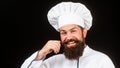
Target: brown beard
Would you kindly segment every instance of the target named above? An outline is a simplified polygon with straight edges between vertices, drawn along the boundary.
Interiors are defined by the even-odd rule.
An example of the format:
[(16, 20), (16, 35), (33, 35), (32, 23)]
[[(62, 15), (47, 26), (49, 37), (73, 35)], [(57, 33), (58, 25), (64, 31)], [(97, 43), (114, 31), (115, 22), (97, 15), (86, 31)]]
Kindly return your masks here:
[[(81, 41), (77, 39), (73, 39), (66, 41), (61, 44), (64, 46), (64, 53), (66, 57), (67, 58), (72, 60), (73, 59), (78, 60), (80, 56), (82, 56), (85, 45), (84, 40), (83, 38), (83, 41)], [(67, 44), (71, 41), (75, 41), (76, 45), (73, 47), (69, 47), (68, 49)]]

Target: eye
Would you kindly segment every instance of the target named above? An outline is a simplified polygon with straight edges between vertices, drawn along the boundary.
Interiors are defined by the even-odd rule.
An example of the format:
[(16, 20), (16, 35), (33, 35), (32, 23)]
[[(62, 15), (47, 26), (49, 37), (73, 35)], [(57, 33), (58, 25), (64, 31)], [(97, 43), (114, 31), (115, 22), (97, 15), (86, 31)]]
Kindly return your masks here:
[(77, 32), (77, 31), (78, 30), (74, 29), (70, 31), (72, 32), (70, 33)]
[(60, 34), (63, 35), (67, 34), (67, 32), (65, 31), (60, 31)]

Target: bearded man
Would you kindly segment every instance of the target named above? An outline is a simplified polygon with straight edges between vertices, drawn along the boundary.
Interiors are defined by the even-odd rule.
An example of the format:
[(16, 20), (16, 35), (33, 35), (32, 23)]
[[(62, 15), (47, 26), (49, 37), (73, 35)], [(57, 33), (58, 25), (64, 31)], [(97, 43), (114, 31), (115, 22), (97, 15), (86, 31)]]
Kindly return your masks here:
[[(90, 28), (92, 24), (92, 17), (90, 12), (84, 5), (80, 3), (70, 2), (61, 2), (50, 9), (47, 16), (48, 16), (48, 20), (51, 25), (60, 33), (60, 40), (50, 40), (46, 43), (42, 49), (36, 52), (27, 59), (24, 62), (21, 67), (22, 68), (115, 68), (115, 67), (111, 60), (107, 55), (103, 53), (92, 49), (85, 43), (85, 39), (87, 34), (87, 32)], [(47, 55), (52, 52), (53, 52), (57, 54), (50, 57), (46, 59), (45, 60), (46, 55)], [(59, 53), (61, 46), (65, 47), (64, 48), (64, 53), (62, 54), (58, 54), (56, 53)]]

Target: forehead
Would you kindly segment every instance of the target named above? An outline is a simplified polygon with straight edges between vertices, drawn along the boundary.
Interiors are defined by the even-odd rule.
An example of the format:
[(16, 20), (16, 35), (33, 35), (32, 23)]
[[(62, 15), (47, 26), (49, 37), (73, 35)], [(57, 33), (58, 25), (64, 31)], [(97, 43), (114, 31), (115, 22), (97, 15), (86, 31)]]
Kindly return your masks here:
[(78, 25), (74, 24), (68, 24), (66, 25), (65, 25), (59, 28), (61, 29), (58, 30), (62, 31), (60, 30), (67, 30), (76, 29), (80, 29), (80, 27)]

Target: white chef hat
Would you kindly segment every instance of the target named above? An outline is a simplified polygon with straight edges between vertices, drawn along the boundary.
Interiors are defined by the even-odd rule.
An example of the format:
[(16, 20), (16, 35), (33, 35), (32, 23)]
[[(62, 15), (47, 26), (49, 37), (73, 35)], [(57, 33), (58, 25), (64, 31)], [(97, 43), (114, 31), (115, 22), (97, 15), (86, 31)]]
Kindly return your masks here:
[(51, 8), (48, 12), (48, 13), (47, 17), (50, 24), (51, 24), (58, 32), (60, 27), (65, 25), (68, 24), (76, 24), (84, 28), (87, 28), (88, 31), (92, 25), (92, 17), (90, 12), (86, 7), (86, 6), (80, 3), (70, 2), (62, 2), (58, 4)]

